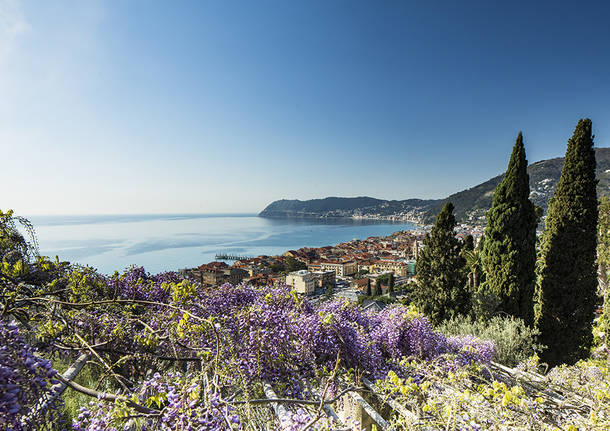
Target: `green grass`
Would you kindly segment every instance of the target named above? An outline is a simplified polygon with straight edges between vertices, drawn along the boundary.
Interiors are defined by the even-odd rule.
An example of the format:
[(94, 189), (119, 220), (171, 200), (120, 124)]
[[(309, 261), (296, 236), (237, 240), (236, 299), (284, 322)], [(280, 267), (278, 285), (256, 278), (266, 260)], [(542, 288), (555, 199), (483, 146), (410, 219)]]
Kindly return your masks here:
[[(81, 407), (86, 407), (90, 401), (96, 401), (96, 399), (76, 391), (69, 387), (63, 393), (61, 397), (63, 402), (62, 411), (62, 420), (57, 429), (63, 431), (67, 431), (72, 430), (72, 421), (79, 415)], [(92, 363), (87, 363), (73, 381), (83, 386), (105, 392), (115, 391), (116, 387), (107, 379), (98, 387), (98, 382), (103, 373), (100, 367)], [(71, 364), (73, 363), (77, 356), (72, 357), (61, 357), (55, 354), (51, 359), (54, 367), (60, 374), (66, 371)]]

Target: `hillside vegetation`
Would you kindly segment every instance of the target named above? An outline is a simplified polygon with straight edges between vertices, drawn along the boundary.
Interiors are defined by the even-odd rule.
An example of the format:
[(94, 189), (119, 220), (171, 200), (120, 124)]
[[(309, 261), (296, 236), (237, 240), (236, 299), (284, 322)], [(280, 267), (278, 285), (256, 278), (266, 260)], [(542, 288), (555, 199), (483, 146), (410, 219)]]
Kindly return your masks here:
[[(292, 431), (453, 430), (610, 430), (610, 376), (608, 342), (609, 197), (597, 198), (596, 166), (591, 119), (580, 119), (568, 143), (565, 162), (549, 207), (544, 231), (536, 249), (536, 227), (541, 215), (531, 201), (523, 135), (518, 135), (504, 178), (494, 191), (483, 238), (476, 248), (473, 237), (457, 238), (453, 203), (445, 202), (424, 242), (416, 263), (417, 281), (408, 285), (408, 295), (398, 302), (389, 294), (386, 308), (370, 309), (331, 293), (311, 300), (286, 285), (260, 286), (226, 284), (212, 288), (173, 272), (152, 275), (137, 266), (105, 277), (92, 268), (39, 256), (33, 226), (25, 219), (0, 211), (0, 431), (16, 431), (168, 431), (273, 430)], [(335, 198), (345, 212), (355, 203)], [(374, 294), (382, 295), (379, 279)], [(363, 197), (361, 203), (377, 203)]]
[[(388, 216), (401, 214), (410, 216), (414, 220), (430, 223), (446, 202), (454, 204), (456, 220), (461, 221), (482, 216), (491, 206), (493, 193), (505, 174), (501, 174), (469, 189), (461, 191), (439, 200), (412, 199), (400, 200), (384, 200), (367, 197), (344, 198), (334, 197), (302, 201), (298, 200), (277, 200), (268, 205), (259, 215), (265, 217), (331, 218), (340, 217), (349, 217), (369, 215)], [(546, 211), (549, 199), (554, 192), (560, 177), (564, 161), (562, 157), (531, 163), (527, 169), (530, 181), (530, 198), (534, 204), (540, 206)], [(610, 196), (610, 148), (596, 148), (595, 152), (597, 162), (598, 196)]]

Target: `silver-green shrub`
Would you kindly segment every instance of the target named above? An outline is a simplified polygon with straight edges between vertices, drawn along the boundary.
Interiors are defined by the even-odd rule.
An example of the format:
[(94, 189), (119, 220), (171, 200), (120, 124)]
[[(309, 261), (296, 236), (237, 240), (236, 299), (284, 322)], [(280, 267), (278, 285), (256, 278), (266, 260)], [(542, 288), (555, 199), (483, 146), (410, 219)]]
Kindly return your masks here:
[(437, 329), (441, 332), (449, 336), (458, 335), (474, 335), (479, 338), (493, 341), (496, 347), (495, 361), (511, 367), (516, 365), (533, 355), (536, 351), (540, 351), (541, 346), (536, 343), (539, 332), (535, 329), (526, 326), (522, 319), (517, 318), (510, 316), (505, 317), (501, 316), (495, 316), (486, 321), (474, 321), (468, 317), (458, 316), (443, 322)]

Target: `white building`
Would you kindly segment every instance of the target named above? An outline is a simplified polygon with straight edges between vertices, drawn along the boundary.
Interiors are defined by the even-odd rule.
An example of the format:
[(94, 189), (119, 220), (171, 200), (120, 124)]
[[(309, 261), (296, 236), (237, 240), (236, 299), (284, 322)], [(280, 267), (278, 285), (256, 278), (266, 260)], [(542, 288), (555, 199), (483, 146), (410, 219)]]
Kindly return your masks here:
[(314, 293), (315, 289), (315, 279), (314, 275), (310, 272), (306, 270), (301, 270), (289, 273), (286, 277), (286, 284), (292, 286), (297, 293), (304, 294), (308, 295)]

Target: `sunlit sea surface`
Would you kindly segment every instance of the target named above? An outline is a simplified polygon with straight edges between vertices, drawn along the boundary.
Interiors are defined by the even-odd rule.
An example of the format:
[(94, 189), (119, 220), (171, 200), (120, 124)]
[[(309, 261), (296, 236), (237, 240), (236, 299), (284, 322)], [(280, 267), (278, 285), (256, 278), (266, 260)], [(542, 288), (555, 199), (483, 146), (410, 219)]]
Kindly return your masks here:
[(383, 221), (362, 221), (347, 219), (329, 221), (262, 218), (252, 214), (183, 215), (114, 215), (92, 216), (34, 216), (28, 217), (35, 227), (41, 254), (92, 266), (107, 275), (132, 265), (144, 266), (147, 271), (153, 273), (197, 266), (214, 260), (217, 253), (252, 256), (281, 254), (286, 251), (306, 246), (315, 247), (335, 244), (356, 238), (364, 239), (370, 236), (384, 236), (399, 230), (417, 229), (417, 225), (402, 222), (398, 223)]

